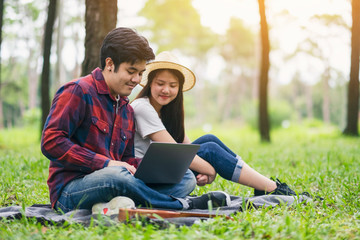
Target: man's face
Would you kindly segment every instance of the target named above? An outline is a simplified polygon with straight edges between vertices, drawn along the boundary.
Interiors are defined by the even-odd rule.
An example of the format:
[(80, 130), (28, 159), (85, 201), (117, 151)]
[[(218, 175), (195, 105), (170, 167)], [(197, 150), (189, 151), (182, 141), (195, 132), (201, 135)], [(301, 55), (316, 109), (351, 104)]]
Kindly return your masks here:
[(146, 60), (142, 61), (139, 61), (133, 64), (125, 62), (121, 63), (119, 67), (117, 72), (114, 72), (114, 66), (111, 67), (112, 70), (107, 72), (106, 75), (105, 80), (109, 88), (111, 95), (115, 97), (118, 95), (123, 96), (129, 96), (136, 85), (140, 83), (142, 75), (145, 70), (146, 64)]

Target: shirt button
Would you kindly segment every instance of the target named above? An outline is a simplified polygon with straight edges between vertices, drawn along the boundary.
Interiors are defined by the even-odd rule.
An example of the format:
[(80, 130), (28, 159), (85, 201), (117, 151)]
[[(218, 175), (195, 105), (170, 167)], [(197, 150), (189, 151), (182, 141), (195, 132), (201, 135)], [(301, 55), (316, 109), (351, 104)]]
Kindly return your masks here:
[(115, 128), (117, 126), (115, 123)]
[(115, 144), (111, 143), (112, 146)]
[(102, 130), (105, 132), (106, 132), (106, 129)]

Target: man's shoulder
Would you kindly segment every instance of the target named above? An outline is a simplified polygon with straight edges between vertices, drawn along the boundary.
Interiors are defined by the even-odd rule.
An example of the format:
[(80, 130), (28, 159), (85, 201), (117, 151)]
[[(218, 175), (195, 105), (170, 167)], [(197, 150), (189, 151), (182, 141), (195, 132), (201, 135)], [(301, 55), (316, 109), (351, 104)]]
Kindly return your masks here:
[(85, 76), (84, 76), (74, 80), (75, 83), (82, 87), (86, 87), (86, 88), (90, 86), (94, 86), (94, 80), (92, 75), (90, 74)]
[(74, 79), (70, 81), (65, 84), (64, 83), (64, 88), (73, 87), (79, 87), (85, 92), (94, 87), (94, 82), (92, 77), (91, 74), (89, 75), (75, 79)]

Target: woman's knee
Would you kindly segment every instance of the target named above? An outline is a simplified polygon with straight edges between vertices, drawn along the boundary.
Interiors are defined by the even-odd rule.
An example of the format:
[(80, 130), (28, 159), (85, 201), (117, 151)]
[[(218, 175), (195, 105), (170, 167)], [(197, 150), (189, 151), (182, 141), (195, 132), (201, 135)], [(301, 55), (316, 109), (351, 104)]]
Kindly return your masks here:
[(201, 144), (199, 151), (199, 152), (203, 152), (207, 154), (210, 153), (218, 151), (220, 151), (220, 147), (217, 143), (213, 142), (208, 142)]
[(204, 140), (205, 138), (207, 142), (218, 142), (219, 140), (215, 135), (211, 134), (207, 134), (203, 136), (204, 138)]

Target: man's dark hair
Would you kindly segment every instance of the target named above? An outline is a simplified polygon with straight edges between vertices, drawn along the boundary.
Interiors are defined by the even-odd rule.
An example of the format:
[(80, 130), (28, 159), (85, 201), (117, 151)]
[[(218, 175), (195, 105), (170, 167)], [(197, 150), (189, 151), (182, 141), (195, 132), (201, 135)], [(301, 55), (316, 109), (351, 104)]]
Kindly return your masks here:
[(115, 67), (114, 71), (117, 72), (118, 68), (121, 63), (126, 62), (133, 64), (139, 61), (145, 60), (147, 62), (155, 58), (153, 51), (145, 37), (139, 35), (135, 30), (128, 28), (123, 27), (113, 29), (111, 32), (109, 32), (103, 41), (100, 53), (100, 60), (102, 71), (105, 67), (105, 59), (109, 57), (111, 58), (113, 62)]

